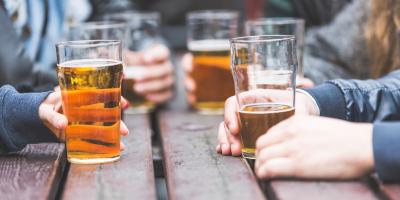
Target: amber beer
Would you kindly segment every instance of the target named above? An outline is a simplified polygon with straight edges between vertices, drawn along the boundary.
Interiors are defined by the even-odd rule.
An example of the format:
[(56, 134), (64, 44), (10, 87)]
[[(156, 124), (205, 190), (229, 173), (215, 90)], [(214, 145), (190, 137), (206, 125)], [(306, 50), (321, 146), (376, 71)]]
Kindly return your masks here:
[(125, 68), (124, 74), (124, 78), (122, 82), (122, 95), (128, 100), (131, 107), (127, 110), (124, 112), (129, 113), (147, 113), (147, 112), (152, 110), (155, 108), (155, 104), (145, 99), (145, 97), (138, 94), (134, 92), (134, 87), (135, 83), (134, 78), (140, 76), (141, 76), (143, 70), (145, 70), (143, 67), (139, 66), (129, 66)]
[(188, 46), (193, 56), (193, 68), (192, 75), (196, 84), (196, 88), (195, 92), (196, 100), (194, 107), (200, 111), (205, 113), (222, 112), (224, 107), (224, 101), (230, 96), (234, 95), (234, 81), (233, 83), (230, 67), (230, 48), (229, 41), (225, 40), (201, 40), (197, 41), (191, 41)]
[(120, 125), (121, 113), (120, 109), (121, 83), (123, 67), (120, 61), (101, 59), (88, 59), (86, 60), (75, 60), (59, 63), (57, 71), (62, 95), (63, 105), (63, 111), (68, 120), (68, 125), (65, 132), (67, 155), (69, 161), (75, 163), (94, 163), (111, 162), (120, 158)]
[(266, 133), (270, 128), (293, 115), (295, 110), (294, 108), (288, 105), (283, 104), (267, 103), (259, 103), (257, 104), (249, 104), (244, 107), (239, 111), (240, 127), (240, 133), (242, 140), (242, 155), (246, 158), (254, 159), (255, 147), (256, 141), (258, 137)]

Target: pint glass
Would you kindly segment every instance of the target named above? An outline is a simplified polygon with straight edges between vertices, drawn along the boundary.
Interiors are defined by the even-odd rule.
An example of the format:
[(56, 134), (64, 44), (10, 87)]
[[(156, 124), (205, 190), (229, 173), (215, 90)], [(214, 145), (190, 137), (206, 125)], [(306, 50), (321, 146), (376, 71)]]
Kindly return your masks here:
[(120, 130), (121, 110), (120, 106), (121, 92), (121, 82), (123, 73), (123, 69), (121, 53), (121, 42), (114, 40), (91, 40), (87, 41), (74, 41), (58, 43), (56, 46), (57, 52), (57, 74), (62, 96), (62, 100), (63, 112), (66, 116), (68, 120), (68, 125), (65, 131), (65, 136), (68, 160), (73, 163), (89, 164), (110, 162), (118, 160), (120, 156)]
[(294, 35), (296, 40), (296, 49), (298, 61), (298, 65), (297, 74), (298, 78), (297, 80), (297, 84), (301, 84), (300, 82), (304, 76), (303, 69), (304, 40), (305, 28), (305, 20), (298, 18), (261, 18), (259, 19), (246, 21), (245, 26), (246, 34), (250, 36), (253, 35)]
[(234, 94), (234, 88), (230, 70), (230, 52), (229, 39), (237, 36), (238, 13), (233, 11), (215, 10), (209, 10), (207, 11), (200, 11), (190, 12), (187, 16), (188, 38), (187, 44), (189, 50), (193, 56), (193, 65), (192, 76), (196, 84), (195, 95), (196, 100), (194, 106), (200, 113), (210, 114), (217, 113), (223, 113), (224, 103), (225, 99)]
[[(240, 122), (240, 133), (242, 145), (242, 156), (249, 159), (255, 159), (255, 146), (257, 138), (265, 133), (273, 126), (283, 120), (288, 118), (294, 114), (295, 96), (295, 77), (297, 64), (295, 40), (293, 36), (250, 36), (231, 39), (232, 72), (234, 79), (236, 96), (239, 110), (237, 114)], [(277, 95), (286, 95), (286, 98), (276, 98)]]
[[(162, 43), (160, 31), (160, 14), (157, 12), (136, 12), (130, 11), (128, 12), (109, 14), (105, 16), (105, 20), (109, 20), (119, 22), (127, 23), (127, 33), (128, 37), (125, 41), (125, 47), (132, 51), (143, 51), (154, 45)], [(145, 113), (154, 109), (156, 104), (147, 100), (142, 96), (135, 93), (133, 89), (136, 77), (140, 77), (145, 70), (145, 66), (127, 64), (124, 72), (123, 89), (123, 96), (130, 102), (131, 108), (125, 111), (127, 113)]]

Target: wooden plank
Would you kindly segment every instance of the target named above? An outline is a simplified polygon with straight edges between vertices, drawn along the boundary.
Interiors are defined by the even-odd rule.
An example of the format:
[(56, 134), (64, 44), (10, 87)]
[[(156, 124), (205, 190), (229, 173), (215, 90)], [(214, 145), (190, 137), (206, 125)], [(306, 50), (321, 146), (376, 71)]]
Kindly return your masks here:
[(307, 200), (311, 199), (326, 200), (349, 199), (354, 200), (378, 200), (373, 191), (369, 188), (367, 182), (357, 181), (337, 181), (339, 182), (331, 181), (312, 181), (290, 180), (276, 180), (269, 183), (267, 187), (267, 193), (275, 199), (284, 200)]
[(379, 191), (386, 199), (393, 200), (400, 200), (400, 184), (391, 182), (390, 183), (386, 182), (382, 182), (381, 179), (380, 181), (377, 174), (373, 174), (371, 177), (371, 180), (374, 185), (375, 186), (377, 187)]
[(100, 199), (156, 199), (155, 181), (153, 167), (151, 144), (151, 131), (147, 115), (126, 115), (124, 119), (130, 131), (130, 135), (122, 139), (126, 146), (126, 150), (122, 152), (121, 159), (115, 163), (95, 165), (81, 165), (71, 164), (68, 176), (66, 182), (62, 198), (67, 199), (81, 200)]
[(3, 199), (55, 199), (58, 188), (66, 162), (65, 151), (64, 144), (50, 143), (52, 144), (43, 144), (27, 145), (21, 152), (3, 155), (0, 156), (0, 198)]
[(161, 113), (160, 120), (165, 170), (169, 199), (173, 200), (188, 199), (228, 199), (232, 200), (237, 199), (265, 199), (263, 193), (251, 171), (241, 158), (236, 157), (224, 156), (217, 154), (215, 148), (217, 141), (217, 131), (218, 125), (222, 120), (222, 116), (206, 116), (193, 113), (175, 112), (165, 112)]
[(400, 200), (400, 186), (397, 182), (397, 184), (391, 183), (386, 183), (381, 186), (381, 190), (385, 195), (386, 196), (391, 200)]

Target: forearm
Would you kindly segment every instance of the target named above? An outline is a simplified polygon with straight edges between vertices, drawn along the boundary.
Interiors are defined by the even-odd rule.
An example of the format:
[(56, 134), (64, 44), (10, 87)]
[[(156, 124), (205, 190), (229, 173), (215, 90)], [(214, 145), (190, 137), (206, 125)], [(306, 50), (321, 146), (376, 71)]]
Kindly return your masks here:
[(19, 93), (13, 88), (9, 86), (4, 86), (0, 88), (0, 138), (1, 142), (0, 145), (3, 145), (3, 150), (9, 152), (21, 150), (26, 144), (45, 142), (56, 142), (57, 140), (55, 136), (44, 125), (40, 119), (38, 113), (39, 104), (48, 96), (49, 92), (41, 93), (27, 93), (23, 94)]
[(305, 53), (304, 58), (304, 76), (310, 79), (317, 85), (318, 85), (325, 82), (325, 81), (337, 79), (347, 79), (352, 78), (352, 76), (349, 72), (344, 69), (339, 65), (328, 61), (323, 58), (318, 57), (310, 54)]

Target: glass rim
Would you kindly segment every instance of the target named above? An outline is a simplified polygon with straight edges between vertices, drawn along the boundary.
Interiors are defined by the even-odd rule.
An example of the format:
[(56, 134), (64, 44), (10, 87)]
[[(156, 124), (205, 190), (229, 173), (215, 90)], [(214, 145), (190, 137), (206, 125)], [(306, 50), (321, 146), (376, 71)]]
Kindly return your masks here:
[(106, 46), (115, 45), (121, 45), (123, 41), (119, 40), (73, 40), (71, 41), (66, 41), (60, 42), (56, 44), (56, 48), (66, 48), (64, 47), (71, 48), (90, 48)]
[(194, 19), (228, 19), (234, 17), (238, 17), (239, 15), (239, 11), (235, 10), (223, 9), (211, 9), (207, 10), (197, 10), (189, 12), (186, 14), (186, 18), (189, 20)]
[(290, 40), (295, 41), (295, 36), (293, 35), (257, 35), (255, 36), (246, 36), (231, 38), (230, 41), (232, 43), (248, 43), (263, 42), (267, 42), (265, 43), (271, 42), (290, 41)]
[(259, 18), (251, 20), (247, 20), (245, 23), (246, 25), (250, 24), (261, 25), (279, 25), (298, 24), (305, 24), (305, 20), (301, 18), (287, 17), (271, 17), (267, 18)]
[(99, 21), (85, 22), (81, 23), (73, 24), (69, 27), (72, 29), (77, 28), (82, 28), (87, 30), (90, 29), (107, 29), (122, 28), (126, 28), (128, 23), (116, 21), (111, 20), (113, 21)]

